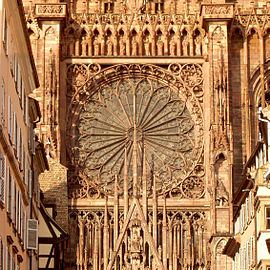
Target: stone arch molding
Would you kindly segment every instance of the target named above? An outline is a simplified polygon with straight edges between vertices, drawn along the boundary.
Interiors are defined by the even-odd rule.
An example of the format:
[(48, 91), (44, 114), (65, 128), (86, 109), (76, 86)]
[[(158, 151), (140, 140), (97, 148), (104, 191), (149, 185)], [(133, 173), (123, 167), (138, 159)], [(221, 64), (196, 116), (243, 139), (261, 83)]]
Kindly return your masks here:
[(95, 64), (87, 65), (71, 65), (67, 69), (68, 96), (69, 97), (67, 127), (69, 144), (68, 151), (72, 171), (70, 181), (74, 183), (80, 184), (81, 188), (74, 191), (73, 197), (81, 198), (98, 197), (107, 194), (112, 194), (116, 186), (122, 195), (124, 182), (127, 181), (130, 196), (135, 184), (137, 192), (147, 192), (148, 196), (152, 196), (153, 181), (155, 180), (158, 194), (167, 194), (172, 197), (179, 197), (197, 199), (204, 197), (205, 187), (205, 174), (203, 162), (203, 116), (200, 101), (196, 96), (198, 87), (202, 87), (202, 71), (201, 66), (192, 64), (178, 65), (179, 70), (176, 77), (171, 71), (171, 65), (168, 70), (152, 65), (117, 65), (101, 70), (100, 66)]

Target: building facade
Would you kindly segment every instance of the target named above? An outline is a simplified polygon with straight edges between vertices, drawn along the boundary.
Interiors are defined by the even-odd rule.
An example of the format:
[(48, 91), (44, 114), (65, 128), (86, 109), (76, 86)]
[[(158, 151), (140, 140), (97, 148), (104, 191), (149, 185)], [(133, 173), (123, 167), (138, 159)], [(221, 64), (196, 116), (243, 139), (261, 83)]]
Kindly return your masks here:
[[(102, 0), (32, 1), (24, 0), (25, 15), (40, 84), (33, 96), (39, 101), (42, 116), (38, 128), (37, 135), (46, 146), (50, 169), (39, 178), (45, 205), (50, 205), (57, 214), (55, 219), (69, 235), (69, 242), (63, 256), (64, 269), (170, 269), (232, 269), (233, 259), (223, 254), (224, 248), (234, 232), (234, 218), (233, 198), (246, 176), (243, 172), (259, 141), (260, 127), (257, 110), (266, 108), (269, 92), (270, 20), (270, 1), (214, 0), (210, 1), (190, 0)], [(251, 243), (247, 232), (245, 241), (247, 246)], [(253, 226), (252, 215), (248, 226)]]
[(34, 134), (35, 123), (40, 119), (40, 111), (38, 102), (28, 96), (35, 88), (39, 87), (39, 83), (27, 30), (22, 2), (13, 0), (9, 1), (1, 0), (0, 5), (1, 45), (0, 43), (0, 73), (1, 95), (0, 101), (1, 107), (0, 142), (0, 270), (34, 269), (38, 268), (37, 238), (38, 232), (38, 221), (39, 189), (38, 178), (39, 174), (48, 168), (43, 145), (36, 141)]
[(269, 163), (270, 150), (269, 146), (270, 138), (270, 120), (269, 115), (270, 109), (269, 104), (265, 109), (260, 112), (258, 117), (260, 130), (259, 140), (252, 154), (246, 164), (244, 171), (246, 176), (240, 186), (235, 196), (234, 201), (235, 212), (233, 221), (234, 223), (234, 236), (229, 239), (223, 251), (223, 253), (233, 258), (233, 267), (235, 270), (258, 269), (262, 270), (269, 268), (270, 260), (270, 245), (269, 204), (270, 200), (269, 177), (270, 168)]

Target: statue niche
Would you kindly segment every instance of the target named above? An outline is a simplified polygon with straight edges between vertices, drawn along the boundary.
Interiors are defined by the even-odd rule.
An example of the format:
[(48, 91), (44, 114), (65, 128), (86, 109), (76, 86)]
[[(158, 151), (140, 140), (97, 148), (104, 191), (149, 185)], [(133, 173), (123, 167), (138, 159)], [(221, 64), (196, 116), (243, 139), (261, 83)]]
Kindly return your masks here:
[(95, 56), (99, 56), (100, 54), (100, 34), (98, 30), (96, 30), (94, 31), (93, 40), (93, 55)]
[(201, 56), (202, 54), (202, 36), (199, 30), (197, 29), (196, 28), (194, 35), (194, 55), (197, 56)]
[(133, 56), (137, 56), (138, 54), (138, 39), (137, 32), (134, 30), (133, 29), (131, 36), (131, 45), (132, 49), (131, 50), (131, 55)]
[(229, 177), (227, 169), (228, 167), (228, 163), (223, 154), (220, 154), (217, 161), (215, 165), (215, 170), (216, 188), (215, 186), (216, 194), (216, 199), (215, 197), (216, 206), (228, 206), (229, 204), (229, 191), (228, 193), (229, 187)]
[(143, 44), (144, 46), (143, 55), (147, 56), (151, 56), (151, 49), (150, 34), (148, 30), (145, 30), (144, 34), (143, 35)]
[(182, 52), (183, 56), (188, 56), (190, 55), (189, 51), (190, 47), (190, 43), (189, 36), (186, 30), (185, 29), (182, 33), (181, 42), (182, 40), (182, 50), (183, 50)]
[(114, 47), (112, 38), (112, 34), (110, 30), (107, 30), (105, 37), (106, 37), (106, 55), (109, 56), (113, 56), (114, 51)]
[(172, 56), (176, 56), (177, 46), (176, 40), (175, 33), (173, 30), (171, 30), (169, 36), (169, 55)]
[(159, 56), (163, 56), (164, 54), (164, 43), (162, 38), (163, 36), (162, 32), (159, 30), (158, 29), (157, 36), (157, 55)]
[(124, 31), (121, 29), (119, 32), (119, 55), (121, 56), (125, 56), (126, 54), (126, 44), (125, 40), (128, 40), (125, 37)]

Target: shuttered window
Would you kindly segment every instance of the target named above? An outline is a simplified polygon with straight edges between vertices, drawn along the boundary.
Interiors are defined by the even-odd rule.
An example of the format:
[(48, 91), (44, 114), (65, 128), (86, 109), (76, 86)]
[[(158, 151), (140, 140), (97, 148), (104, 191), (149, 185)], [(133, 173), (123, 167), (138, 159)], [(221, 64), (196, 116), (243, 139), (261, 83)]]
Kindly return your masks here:
[(15, 85), (17, 89), (18, 74), (18, 57), (16, 52), (14, 58), (15, 62), (14, 60), (15, 64), (14, 62), (14, 75)]
[(11, 194), (11, 219), (13, 224), (15, 225), (15, 221), (16, 205), (16, 187), (15, 182), (13, 177), (11, 177), (12, 181)]
[(29, 197), (32, 198), (32, 172), (29, 168), (28, 170), (28, 187)]
[(6, 18), (6, 11), (4, 7), (3, 11), (3, 15), (2, 20), (3, 18), (2, 25), (2, 40), (4, 48), (6, 55), (8, 55), (8, 26)]
[(21, 239), (23, 240), (23, 236), (24, 226), (23, 227), (24, 223), (24, 213), (23, 204), (21, 196), (20, 197), (20, 229), (19, 231)]
[(7, 201), (7, 211), (10, 215), (11, 213), (11, 209), (12, 205), (11, 207), (12, 195), (12, 179), (9, 165), (7, 168), (7, 197), (6, 195)]
[(17, 146), (16, 148), (17, 158), (20, 164), (21, 160), (21, 130), (18, 124), (17, 125)]
[(38, 221), (33, 219), (28, 219), (28, 223), (27, 230), (28, 234), (27, 239), (27, 248), (30, 249), (34, 249), (36, 250), (38, 246)]
[(1, 122), (3, 126), (5, 123), (5, 84), (4, 80), (2, 80), (1, 93)]
[(13, 117), (12, 110), (11, 98), (9, 95), (8, 98), (8, 133), (11, 140), (12, 138), (12, 115)]
[(0, 270), (4, 270), (4, 244), (0, 235)]
[(270, 229), (270, 206), (266, 206), (265, 209), (265, 221), (266, 229)]
[(6, 248), (6, 269), (11, 269), (11, 258), (8, 246)]
[(17, 121), (16, 112), (14, 112), (13, 115), (13, 140), (12, 138), (13, 147), (16, 151), (17, 149)]
[(5, 201), (5, 197), (6, 181), (6, 159), (5, 155), (3, 155), (0, 151), (0, 200), (4, 205)]
[(11, 40), (10, 45), (10, 69), (13, 76), (14, 66), (14, 47), (13, 40)]
[(19, 64), (18, 65), (17, 70), (18, 68), (17, 73), (18, 73), (17, 78), (17, 87), (16, 90), (17, 88), (17, 92), (18, 94), (21, 90), (21, 72)]

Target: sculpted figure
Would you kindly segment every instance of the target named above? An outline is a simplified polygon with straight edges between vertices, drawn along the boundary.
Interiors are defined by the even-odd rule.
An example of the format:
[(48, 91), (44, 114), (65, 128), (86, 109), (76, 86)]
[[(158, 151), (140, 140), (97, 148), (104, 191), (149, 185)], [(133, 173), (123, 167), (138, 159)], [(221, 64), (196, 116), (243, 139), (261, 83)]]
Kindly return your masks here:
[(71, 38), (69, 40), (69, 55), (74, 55), (74, 40), (75, 39)]
[(144, 48), (145, 46), (145, 54), (146, 56), (150, 56), (151, 55), (150, 52), (150, 43), (148, 39), (145, 41)]
[(176, 43), (173, 41), (171, 41), (170, 44), (170, 54), (171, 56), (175, 56), (176, 54)]
[(201, 50), (202, 44), (202, 40), (200, 35), (196, 37), (195, 42), (195, 55), (200, 55), (202, 54)]
[(94, 41), (94, 56), (98, 56), (99, 54), (99, 50), (100, 46), (98, 41), (96, 38)]
[(182, 44), (183, 50), (183, 55), (187, 55), (185, 56), (189, 55), (188, 51), (189, 43), (189, 39), (187, 34), (186, 36), (184, 36)]
[(132, 56), (137, 56), (138, 52), (138, 44), (136, 40), (134, 39), (133, 38), (132, 45)]
[(129, 12), (134, 13), (138, 13), (144, 6), (145, 5), (143, 0), (126, 0), (126, 5), (128, 9)]
[(162, 56), (163, 54), (163, 43), (161, 39), (159, 39), (157, 43), (157, 52), (158, 56)]
[(113, 54), (113, 44), (111, 40), (109, 39), (107, 42), (107, 54), (108, 56), (112, 56)]
[(124, 56), (125, 54), (125, 48), (126, 50), (125, 46), (126, 47), (124, 42), (122, 38), (119, 43), (119, 46), (120, 56)]
[(219, 206), (227, 206), (228, 204), (229, 198), (229, 194), (222, 180), (223, 179), (218, 179), (217, 183), (216, 192), (216, 205)]
[(80, 55), (85, 56), (87, 55), (87, 42), (86, 37), (82, 37), (82, 54)]

